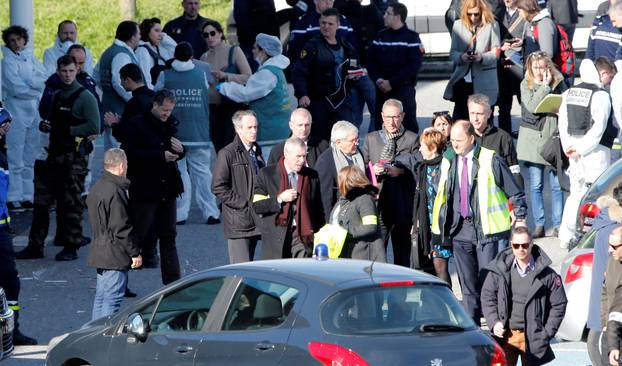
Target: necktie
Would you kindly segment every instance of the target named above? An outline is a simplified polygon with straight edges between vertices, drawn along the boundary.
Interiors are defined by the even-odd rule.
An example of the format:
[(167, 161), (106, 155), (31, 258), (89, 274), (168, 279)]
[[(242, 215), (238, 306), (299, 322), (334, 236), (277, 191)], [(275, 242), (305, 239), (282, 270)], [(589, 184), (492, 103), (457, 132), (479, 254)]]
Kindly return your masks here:
[(296, 174), (295, 172), (291, 172), (287, 175), (289, 175), (289, 182), (290, 188), (295, 189), (297, 189), (297, 179)]
[(253, 148), (252, 148), (250, 149), (249, 150), (249, 155), (253, 166), (254, 174), (257, 174), (259, 169), (259, 165), (257, 157), (255, 152)]
[(462, 217), (467, 217), (469, 213), (468, 196), (469, 177), (468, 174), (468, 162), (467, 157), (462, 157), (463, 165), (462, 163), (462, 168), (460, 186), (460, 213)]

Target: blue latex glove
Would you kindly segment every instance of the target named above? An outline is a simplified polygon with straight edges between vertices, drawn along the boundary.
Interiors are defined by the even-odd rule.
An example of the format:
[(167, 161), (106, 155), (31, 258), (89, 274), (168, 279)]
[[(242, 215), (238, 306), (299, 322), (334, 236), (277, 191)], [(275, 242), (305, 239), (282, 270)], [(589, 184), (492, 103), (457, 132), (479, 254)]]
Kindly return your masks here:
[(215, 87), (215, 89), (219, 92), (221, 91), (222, 87), (222, 85), (225, 83), (220, 82), (222, 83), (217, 84)]

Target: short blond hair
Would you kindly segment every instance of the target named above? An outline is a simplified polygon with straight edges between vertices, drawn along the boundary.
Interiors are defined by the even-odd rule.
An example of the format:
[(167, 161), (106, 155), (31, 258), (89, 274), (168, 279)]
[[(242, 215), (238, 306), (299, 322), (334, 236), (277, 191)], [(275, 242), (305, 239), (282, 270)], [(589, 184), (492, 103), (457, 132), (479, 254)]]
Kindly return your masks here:
[(104, 157), (104, 169), (108, 171), (112, 169), (116, 168), (123, 164), (127, 165), (127, 157), (123, 149), (117, 148), (111, 148), (105, 152)]

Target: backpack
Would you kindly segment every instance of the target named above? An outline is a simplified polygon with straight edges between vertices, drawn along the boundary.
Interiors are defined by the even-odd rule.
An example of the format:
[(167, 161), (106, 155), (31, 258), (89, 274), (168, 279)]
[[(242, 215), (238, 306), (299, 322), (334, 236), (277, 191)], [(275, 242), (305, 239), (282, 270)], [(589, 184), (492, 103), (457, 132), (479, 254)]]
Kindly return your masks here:
[[(138, 46), (145, 48), (154, 61), (154, 66), (150, 70), (150, 74), (152, 81), (152, 85), (155, 86), (159, 75), (162, 71), (172, 68), (171, 67), (173, 59), (166, 60), (161, 56), (145, 44)], [(165, 64), (165, 65), (158, 64), (161, 59)]]
[[(559, 24), (555, 23), (557, 31), (558, 45), (557, 50), (552, 59), (555, 64), (565, 77), (572, 76), (574, 72), (576, 60), (572, 44), (565, 30)], [(537, 42), (539, 36), (538, 29), (538, 25), (536, 24), (533, 29), (533, 35)]]

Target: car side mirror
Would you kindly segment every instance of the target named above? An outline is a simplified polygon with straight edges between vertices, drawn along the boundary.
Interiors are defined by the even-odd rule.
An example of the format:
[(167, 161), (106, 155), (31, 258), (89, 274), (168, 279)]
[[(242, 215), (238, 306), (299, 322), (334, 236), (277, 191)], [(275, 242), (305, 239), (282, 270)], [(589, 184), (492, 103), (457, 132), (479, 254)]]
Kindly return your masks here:
[(147, 339), (148, 329), (148, 324), (146, 324), (141, 315), (137, 313), (132, 313), (128, 318), (126, 328), (128, 333), (137, 339), (138, 341), (143, 342)]

